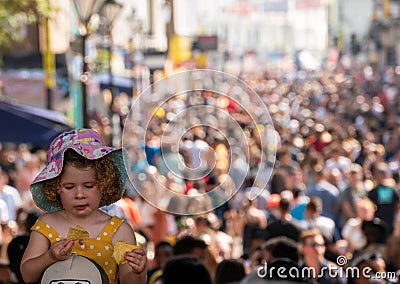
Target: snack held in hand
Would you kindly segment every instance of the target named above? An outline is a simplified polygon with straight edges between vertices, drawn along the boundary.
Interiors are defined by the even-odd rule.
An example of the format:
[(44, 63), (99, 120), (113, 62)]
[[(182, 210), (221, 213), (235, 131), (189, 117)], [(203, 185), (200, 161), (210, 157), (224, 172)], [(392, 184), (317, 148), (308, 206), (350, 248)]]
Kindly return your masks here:
[(85, 238), (89, 238), (89, 233), (85, 230), (86, 229), (78, 225), (75, 227), (70, 227), (68, 233), (67, 238), (71, 238), (75, 240), (83, 239)]
[(125, 253), (128, 252), (132, 251), (132, 250), (140, 248), (140, 246), (127, 243), (122, 241), (118, 241), (114, 246), (113, 256), (115, 259), (118, 265), (121, 264), (126, 264), (127, 262), (124, 258)]

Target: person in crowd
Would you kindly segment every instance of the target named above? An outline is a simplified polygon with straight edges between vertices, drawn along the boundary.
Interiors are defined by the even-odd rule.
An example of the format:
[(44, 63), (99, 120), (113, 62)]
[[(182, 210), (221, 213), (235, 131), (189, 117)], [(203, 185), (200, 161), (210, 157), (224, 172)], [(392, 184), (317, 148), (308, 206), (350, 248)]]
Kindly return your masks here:
[[(251, 200), (246, 196), (243, 201), (241, 210), (240, 210), (244, 224), (242, 233), (243, 239), (243, 253), (248, 254), (261, 244), (265, 238), (265, 229), (267, 225), (267, 220), (265, 214), (262, 210), (257, 208), (257, 199)], [(241, 221), (240, 219), (236, 221)]]
[(298, 223), (299, 227), (303, 230), (314, 229), (318, 229), (323, 235), (327, 241), (332, 242), (334, 241), (335, 224), (333, 220), (329, 218), (320, 215), (322, 211), (322, 207), (323, 207), (321, 199), (318, 197), (311, 197), (309, 201), (306, 206), (305, 213), (305, 219)]
[(327, 179), (329, 183), (330, 183), (339, 189), (340, 193), (341, 192), (347, 187), (347, 181), (346, 179), (338, 168), (335, 168), (331, 169), (327, 169)]
[(395, 215), (400, 207), (399, 196), (397, 192), (393, 188), (393, 184), (391, 184), (391, 173), (388, 164), (384, 162), (380, 162), (373, 165), (372, 172), (376, 185), (372, 190), (368, 192), (368, 197), (373, 201), (377, 208), (375, 216), (382, 219), (386, 224), (388, 229), (387, 233), (390, 234), (394, 231), (394, 225)]
[(374, 204), (368, 197), (364, 197), (356, 203), (356, 208), (357, 216), (354, 218), (350, 218), (344, 225), (341, 233), (343, 238), (348, 241), (350, 249), (353, 252), (361, 249), (365, 247), (367, 242), (366, 238), (362, 231), (362, 225), (363, 221), (370, 221), (374, 218), (375, 208)]
[(8, 178), (8, 182), (9, 186), (15, 187), (15, 182), (17, 173), (16, 160), (16, 151), (7, 146), (3, 145), (0, 149), (0, 166), (6, 174)]
[(220, 222), (216, 215), (212, 212), (205, 214), (201, 214), (195, 217), (195, 226), (192, 235), (200, 238), (204, 240), (214, 252), (217, 258), (218, 263), (223, 259), (230, 258), (232, 254), (233, 240), (231, 236), (220, 230)]
[(293, 203), (292, 207), (291, 212), (290, 212), (294, 220), (299, 221), (303, 221), (305, 217), (305, 212), (306, 206), (309, 201), (309, 197), (304, 194), (304, 190), (303, 190), (299, 188), (295, 188), (291, 190), (293, 197)]
[(272, 223), (280, 218), (280, 212), (279, 205), (281, 198), (280, 194), (274, 193), (275, 194), (271, 194), (266, 203), (266, 212), (267, 224), (271, 224)]
[(202, 239), (198, 237), (188, 235), (182, 237), (177, 240), (174, 246), (173, 250), (175, 256), (184, 255), (190, 255), (196, 257), (201, 263), (205, 265), (211, 276), (213, 279), (217, 265), (217, 261), (214, 254), (210, 251), (208, 246), (206, 242)]
[(292, 172), (293, 172), (294, 168), (295, 170), (300, 169), (299, 163), (292, 159), (292, 145), (282, 145), (282, 147), (278, 150), (276, 155), (277, 163), (277, 168), (281, 169), (288, 174)]
[(343, 225), (348, 219), (357, 217), (357, 205), (356, 207), (357, 202), (367, 195), (367, 191), (365, 186), (363, 182), (363, 171), (362, 166), (356, 163), (353, 163), (350, 168), (348, 180), (348, 186), (340, 193), (341, 201), (342, 217)]
[(182, 237), (177, 240), (173, 248), (173, 254), (176, 255), (181, 255), (188, 254), (196, 256), (200, 261), (204, 261), (206, 257), (207, 252), (207, 244), (202, 240), (198, 238), (187, 235)]
[[(125, 189), (125, 183), (128, 179), (124, 159), (124, 150), (106, 146), (102, 137), (96, 131), (87, 129), (76, 129), (61, 134), (54, 139), (50, 145), (47, 155), (47, 164), (31, 185), (32, 196), (36, 205), (42, 210), (49, 213), (41, 215), (33, 227), (28, 245), (23, 256), (21, 264), (21, 273), (25, 282), (31, 283), (39, 281), (44, 271), (55, 262), (68, 259), (72, 253), (85, 256), (93, 260), (104, 270), (110, 283), (146, 283), (146, 272), (147, 258), (143, 249), (134, 249), (125, 253), (124, 259), (127, 263), (118, 265), (116, 261), (112, 256), (114, 246), (119, 240), (135, 246), (136, 242), (134, 231), (131, 226), (122, 219), (115, 216), (111, 216), (98, 208), (114, 203), (121, 198)], [(69, 229), (78, 226), (82, 227), (88, 237), (76, 240), (68, 236)]]
[(287, 189), (286, 181), (288, 174), (286, 171), (286, 170), (278, 168), (278, 169), (273, 172), (271, 179), (269, 191), (272, 194), (279, 194), (283, 191)]
[(3, 171), (0, 165), (0, 219), (1, 223), (0, 228), (0, 259), (7, 262), (7, 247), (11, 241), (14, 236), (14, 231), (16, 227), (17, 214), (22, 207), (22, 201), (21, 196), (17, 189), (9, 184), (9, 177), (7, 173)]
[(18, 231), (16, 235), (7, 246), (7, 255), (8, 257), (10, 270), (13, 272), (17, 280), (17, 284), (24, 284), (20, 268), (21, 261), (26, 248), (29, 242), (30, 234), (30, 229), (34, 224), (37, 220), (41, 213), (36, 210), (28, 210), (21, 208), (18, 213), (17, 216)]
[(291, 207), (290, 209), (291, 201), (288, 197), (281, 197), (279, 204), (279, 219), (273, 222), (268, 224), (266, 228), (266, 240), (276, 237), (285, 236), (292, 239), (297, 242), (300, 240), (300, 229), (296, 223), (292, 218), (290, 213)]
[[(301, 283), (304, 282), (301, 274), (298, 275), (289, 273), (290, 270), (295, 270), (299, 271), (299, 265), (298, 265), (300, 258), (299, 247), (299, 243), (285, 236), (281, 236), (270, 239), (263, 244), (263, 249), (265, 256), (265, 261), (267, 264), (267, 275), (263, 278), (268, 281), (275, 280), (283, 280), (291, 282)], [(279, 273), (278, 270), (281, 266), (285, 268), (284, 273)]]
[(235, 185), (236, 189), (240, 189), (243, 185), (246, 175), (247, 177), (247, 172), (249, 169), (248, 162), (247, 164), (246, 158), (243, 152), (239, 147), (236, 146), (231, 149), (231, 165), (229, 173)]
[(206, 267), (196, 257), (184, 255), (180, 255), (172, 258), (166, 263), (163, 274), (162, 279), (162, 284), (185, 284), (189, 283), (198, 284), (212, 284), (211, 276)]
[(316, 171), (321, 169), (319, 165), (323, 165), (325, 157), (324, 158), (323, 154), (317, 151), (312, 147), (308, 149), (303, 151), (304, 158), (301, 164), (302, 174), (304, 180), (306, 193), (307, 193), (307, 189), (313, 186), (317, 183), (317, 176)]
[(246, 274), (244, 265), (242, 261), (236, 259), (232, 259), (228, 258), (223, 260), (218, 264), (216, 271), (215, 279), (214, 283), (217, 284), (230, 284), (237, 283), (244, 278)]
[(357, 268), (358, 274), (348, 273), (348, 279), (347, 283), (352, 284), (357, 284), (370, 283), (375, 280), (379, 283), (391, 283), (394, 279), (388, 279), (386, 271), (386, 263), (384, 257), (379, 253), (365, 253), (355, 258), (354, 257), (350, 264), (353, 269)]
[(40, 168), (39, 158), (27, 150), (25, 145), (25, 147), (20, 147), (20, 151), (24, 151), (19, 155), (22, 156), (21, 163), (17, 163), (16, 167), (17, 171), (15, 183), (15, 186), (19, 192), (24, 206), (27, 207), (32, 203), (32, 197), (30, 193), (30, 184), (31, 182), (39, 172)]
[(17, 210), (21, 207), (22, 203), (21, 196), (17, 189), (15, 187), (8, 185), (9, 178), (6, 172), (2, 170), (1, 166), (0, 168), (0, 200), (3, 200), (6, 204), (8, 212), (7, 211), (8, 219), (5, 218), (6, 214), (6, 213), (2, 214), (1, 218), (6, 222), (11, 221), (16, 221), (16, 214)]
[[(141, 219), (139, 226), (144, 235), (149, 239), (154, 241), (154, 236), (153, 236), (155, 229), (156, 220), (155, 215), (158, 209), (152, 206), (141, 196), (139, 196), (135, 201), (137, 205), (138, 209), (140, 213)], [(154, 189), (151, 184), (147, 183), (143, 183), (144, 188), (149, 189)]]
[(321, 216), (327, 217), (335, 221), (338, 228), (338, 214), (340, 207), (340, 192), (338, 188), (332, 184), (328, 182), (327, 178), (327, 172), (322, 165), (317, 165), (315, 168), (315, 172), (316, 184), (307, 189), (307, 194), (311, 197), (316, 196), (314, 197), (319, 197), (322, 201), (322, 209)]
[(254, 196), (255, 193), (262, 192), (257, 196), (256, 201), (256, 205), (255, 203), (256, 208), (265, 211), (267, 208), (267, 202), (270, 196), (270, 195), (269, 191), (265, 190), (260, 190), (255, 184), (255, 180), (253, 176), (250, 176), (243, 181), (243, 185), (242, 186), (233, 197), (233, 204), (235, 208), (240, 210), (243, 204), (247, 203), (246, 199), (250, 197)]
[(388, 237), (386, 245), (386, 249), (387, 263), (386, 270), (392, 272), (394, 272), (399, 271), (400, 267), (400, 235), (397, 235), (393, 234)]
[(325, 162), (325, 166), (328, 170), (332, 170), (336, 169), (339, 170), (340, 176), (338, 179), (339, 181), (337, 185), (336, 185), (339, 189), (343, 189), (347, 187), (347, 181), (346, 176), (348, 175), (348, 171), (350, 168), (352, 163), (351, 160), (343, 155), (343, 149), (338, 145), (334, 145), (331, 150), (330, 153)]
[(159, 157), (161, 153), (160, 142), (160, 137), (153, 131), (155, 130), (150, 128), (146, 131), (146, 135), (144, 149), (146, 154), (147, 162), (151, 165), (155, 166), (157, 164), (157, 160)]
[(147, 274), (148, 280), (147, 284), (155, 284), (159, 281), (161, 280), (164, 267), (169, 258), (173, 256), (173, 247), (169, 242), (165, 241), (158, 242), (155, 248), (154, 258), (156, 265), (152, 268), (148, 270)]
[[(0, 199), (0, 220), (1, 224), (7, 224), (9, 220), (9, 212), (7, 204), (4, 200)], [(0, 237), (1, 235), (1, 228), (0, 230)], [(16, 210), (18, 211), (20, 208)], [(1, 236), (0, 239), (1, 241)]]
[(386, 260), (386, 241), (388, 229), (386, 223), (381, 219), (375, 216), (372, 220), (368, 221), (363, 220), (361, 227), (362, 231), (365, 236), (366, 240), (366, 245), (360, 250), (355, 253), (354, 257), (364, 254), (373, 253), (380, 253)]
[(336, 264), (327, 260), (324, 256), (326, 249), (325, 241), (321, 232), (317, 229), (312, 229), (303, 231), (301, 237), (301, 245), (300, 250), (303, 257), (301, 267), (306, 269), (307, 267), (311, 274), (306, 277), (312, 279), (312, 283), (345, 283), (343, 278), (339, 277), (340, 273), (337, 274), (338, 278), (332, 278), (329, 272), (334, 266), (337, 272), (340, 268)]

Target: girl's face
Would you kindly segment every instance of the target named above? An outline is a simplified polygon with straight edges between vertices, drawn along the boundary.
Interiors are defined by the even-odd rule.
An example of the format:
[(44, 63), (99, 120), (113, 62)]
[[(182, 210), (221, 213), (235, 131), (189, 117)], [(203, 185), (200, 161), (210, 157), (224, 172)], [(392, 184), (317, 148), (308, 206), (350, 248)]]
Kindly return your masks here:
[(97, 210), (100, 203), (101, 197), (100, 191), (97, 183), (95, 171), (93, 168), (81, 168), (70, 165), (65, 165), (62, 173), (60, 177), (60, 188), (59, 193), (62, 205), (65, 210), (73, 215), (84, 216)]

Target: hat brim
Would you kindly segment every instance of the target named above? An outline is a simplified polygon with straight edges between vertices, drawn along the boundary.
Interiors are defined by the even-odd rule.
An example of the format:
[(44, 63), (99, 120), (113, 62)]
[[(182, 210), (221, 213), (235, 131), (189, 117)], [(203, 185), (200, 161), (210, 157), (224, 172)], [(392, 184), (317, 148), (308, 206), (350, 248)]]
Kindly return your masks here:
[[(46, 163), (46, 166), (30, 185), (30, 188), (33, 200), (37, 207), (47, 212), (55, 212), (63, 209), (59, 205), (51, 202), (47, 199), (42, 190), (43, 183), (47, 180), (54, 178), (61, 174), (62, 166), (58, 169), (55, 172), (53, 167), (52, 172), (50, 168), (55, 166), (50, 163)], [(121, 198), (126, 188), (126, 184), (129, 179), (128, 173), (129, 165), (128, 155), (125, 149), (121, 148), (117, 149), (109, 147), (102, 146), (101, 148), (105, 150), (103, 155), (95, 158), (85, 157), (92, 160), (101, 158), (109, 155), (112, 159), (115, 165), (119, 172), (122, 180), (122, 184), (119, 190)], [(107, 206), (113, 203), (109, 200), (101, 200), (99, 207)], [(83, 156), (84, 156), (73, 148), (67, 148), (72, 149)], [(65, 151), (62, 154), (62, 163), (64, 159), (63, 155)]]

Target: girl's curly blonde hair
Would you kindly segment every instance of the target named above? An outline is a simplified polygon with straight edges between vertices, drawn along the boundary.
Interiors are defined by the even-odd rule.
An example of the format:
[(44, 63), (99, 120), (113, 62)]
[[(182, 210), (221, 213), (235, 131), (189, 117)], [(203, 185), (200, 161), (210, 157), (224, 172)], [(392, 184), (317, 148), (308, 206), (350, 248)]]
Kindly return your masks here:
[[(66, 165), (71, 165), (80, 168), (93, 168), (95, 171), (96, 178), (101, 195), (100, 206), (101, 207), (108, 204), (111, 204), (117, 201), (122, 197), (122, 193), (120, 189), (124, 185), (118, 169), (115, 165), (111, 156), (112, 155), (107, 155), (99, 159), (91, 160), (84, 158), (73, 150), (68, 149), (64, 155), (63, 167)], [(42, 188), (44, 194), (48, 201), (57, 205), (62, 208), (62, 206), (59, 194), (61, 174), (54, 178), (44, 181)]]

